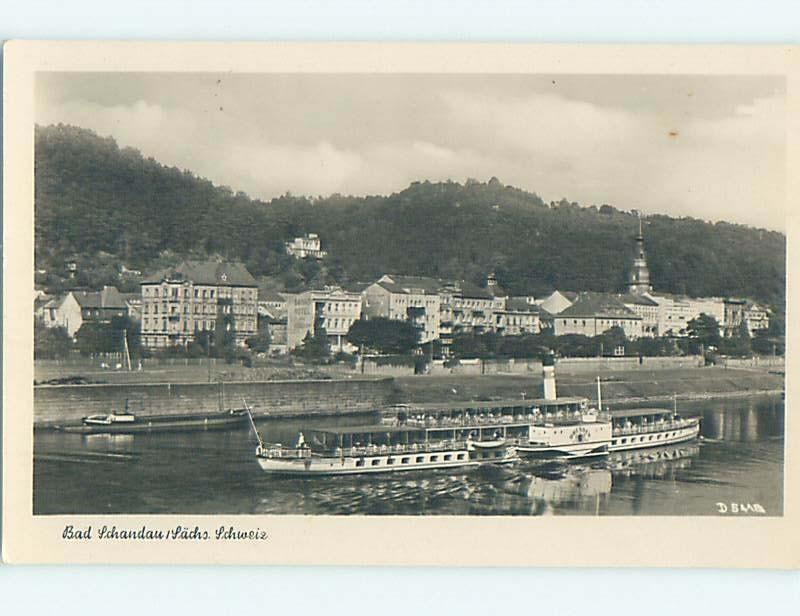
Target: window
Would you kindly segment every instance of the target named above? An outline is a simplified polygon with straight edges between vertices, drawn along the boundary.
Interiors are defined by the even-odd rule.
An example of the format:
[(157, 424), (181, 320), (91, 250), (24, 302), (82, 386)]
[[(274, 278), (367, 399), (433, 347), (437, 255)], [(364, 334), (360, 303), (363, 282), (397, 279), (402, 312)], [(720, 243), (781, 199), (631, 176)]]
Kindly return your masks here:
[(445, 455), (444, 456), (444, 461), (450, 461), (452, 459), (452, 455), (451, 454), (447, 454)]
[(420, 463), (424, 462), (424, 456), (417, 456), (415, 460), (417, 462), (415, 463)]
[(356, 467), (363, 467), (365, 462), (365, 460), (363, 459), (358, 459), (356, 462)]
[(409, 457), (403, 457), (401, 460), (401, 464), (408, 464), (410, 459)]
[(391, 457), (390, 456), (387, 460), (387, 465), (393, 465), (395, 462), (395, 458)]
[(374, 459), (371, 461), (371, 465), (374, 466), (378, 466), (380, 463), (380, 459)]
[(433, 455), (430, 457), (430, 461), (433, 462), (437, 462), (438, 460), (438, 455)]
[(457, 455), (457, 459), (460, 460), (464, 460), (465, 454), (461, 453), (460, 453), (458, 454)]

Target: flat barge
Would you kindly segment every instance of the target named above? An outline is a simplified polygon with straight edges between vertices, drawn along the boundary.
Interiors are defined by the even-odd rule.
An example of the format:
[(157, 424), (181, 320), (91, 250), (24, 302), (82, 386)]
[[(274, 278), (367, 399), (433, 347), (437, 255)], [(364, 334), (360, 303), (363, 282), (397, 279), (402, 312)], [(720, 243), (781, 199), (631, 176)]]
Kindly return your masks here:
[(186, 415), (164, 415), (136, 416), (126, 413), (122, 414), (86, 417), (81, 425), (75, 425), (53, 426), (53, 429), (67, 433), (88, 434), (131, 434), (147, 432), (186, 431), (220, 429), (244, 425), (248, 421), (246, 409), (232, 409), (227, 411)]

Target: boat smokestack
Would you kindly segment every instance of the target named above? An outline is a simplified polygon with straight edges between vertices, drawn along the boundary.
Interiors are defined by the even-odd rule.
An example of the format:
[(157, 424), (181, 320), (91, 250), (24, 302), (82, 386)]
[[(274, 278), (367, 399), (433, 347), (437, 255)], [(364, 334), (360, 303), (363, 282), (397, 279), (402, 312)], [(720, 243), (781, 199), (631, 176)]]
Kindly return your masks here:
[(548, 400), (554, 400), (557, 398), (555, 374), (554, 368), (555, 360), (554, 353), (550, 352), (542, 359), (543, 369), (543, 397)]

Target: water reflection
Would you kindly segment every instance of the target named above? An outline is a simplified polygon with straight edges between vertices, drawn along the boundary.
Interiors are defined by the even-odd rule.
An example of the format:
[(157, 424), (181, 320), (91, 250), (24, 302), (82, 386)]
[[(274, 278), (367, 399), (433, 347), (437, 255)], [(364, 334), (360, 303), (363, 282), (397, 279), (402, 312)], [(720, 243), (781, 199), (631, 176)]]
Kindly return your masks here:
[[(715, 515), (714, 503), (735, 500), (759, 502), (771, 516), (782, 514), (783, 441), (783, 401), (779, 398), (757, 398), (731, 401), (705, 401), (683, 405), (682, 414), (703, 416), (702, 440), (665, 447), (611, 454), (607, 460), (591, 464), (525, 463), (493, 468), (410, 472), (387, 475), (300, 479), (274, 477), (261, 472), (254, 460), (252, 438), (245, 429), (176, 434), (84, 435), (43, 432), (35, 434), (35, 513), (218, 513), (424, 515), (534, 515), (563, 514), (600, 515)], [(332, 423), (329, 419), (313, 421), (270, 421), (260, 426), (275, 440), (290, 442), (299, 430)], [(354, 424), (353, 418), (339, 418), (338, 424)]]

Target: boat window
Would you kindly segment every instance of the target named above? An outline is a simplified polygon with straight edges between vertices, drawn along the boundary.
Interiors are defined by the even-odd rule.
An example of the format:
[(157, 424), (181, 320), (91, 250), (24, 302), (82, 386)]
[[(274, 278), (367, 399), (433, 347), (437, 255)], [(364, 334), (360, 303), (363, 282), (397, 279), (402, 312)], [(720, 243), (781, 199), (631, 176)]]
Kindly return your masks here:
[(396, 459), (391, 457), (387, 459), (387, 464), (391, 465), (394, 464), (395, 460)]
[(627, 439), (623, 438), (621, 442), (623, 443), (621, 444), (625, 444), (627, 443)]
[(401, 463), (404, 464), (410, 463), (409, 462), (410, 458), (408, 457), (404, 457), (401, 459)]
[(376, 466), (380, 464), (380, 459), (373, 459), (371, 463), (373, 465), (371, 466)]
[(434, 462), (438, 461), (438, 455), (433, 455), (430, 457), (430, 461), (432, 462)]
[(459, 460), (463, 460), (464, 459), (464, 455), (465, 454), (461, 453), (457, 455), (457, 459)]
[(617, 440), (612, 440), (612, 445), (616, 445), (617, 444)]
[(365, 462), (364, 459), (360, 459), (356, 461), (356, 466), (359, 467), (363, 467)]
[(495, 457), (498, 458), (502, 457), (502, 455), (503, 455), (501, 451), (497, 451), (496, 453), (495, 451)]
[(416, 459), (416, 463), (420, 463), (424, 462), (424, 456), (417, 456)]
[(451, 454), (448, 454), (444, 455), (444, 460), (446, 461), (450, 461), (452, 459), (452, 455)]

